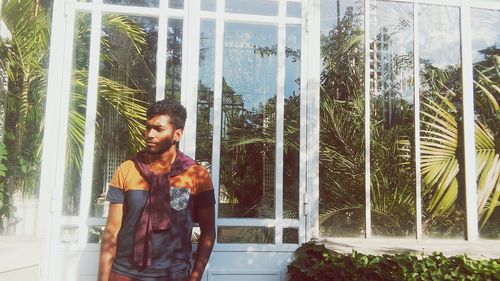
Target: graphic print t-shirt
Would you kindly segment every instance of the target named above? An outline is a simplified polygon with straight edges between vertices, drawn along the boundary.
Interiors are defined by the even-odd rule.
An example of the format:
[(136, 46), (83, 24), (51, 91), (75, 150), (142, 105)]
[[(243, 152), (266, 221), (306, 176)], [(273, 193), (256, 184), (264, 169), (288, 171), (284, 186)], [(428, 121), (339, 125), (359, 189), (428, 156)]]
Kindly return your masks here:
[(109, 184), (107, 199), (111, 203), (123, 204), (123, 217), (121, 229), (118, 234), (116, 255), (113, 264), (112, 271), (139, 278), (144, 277), (164, 277), (179, 271), (189, 270), (190, 264), (192, 226), (195, 219), (194, 214), (195, 209), (213, 206), (215, 201), (212, 183), (206, 169), (200, 165), (193, 165), (180, 174), (170, 178), (170, 190), (171, 222), (167, 230), (154, 233), (152, 246), (153, 252), (151, 266), (141, 270), (132, 264), (132, 256), (135, 228), (140, 217), (148, 195), (148, 185), (146, 181), (140, 174), (134, 162), (129, 160), (119, 166)]

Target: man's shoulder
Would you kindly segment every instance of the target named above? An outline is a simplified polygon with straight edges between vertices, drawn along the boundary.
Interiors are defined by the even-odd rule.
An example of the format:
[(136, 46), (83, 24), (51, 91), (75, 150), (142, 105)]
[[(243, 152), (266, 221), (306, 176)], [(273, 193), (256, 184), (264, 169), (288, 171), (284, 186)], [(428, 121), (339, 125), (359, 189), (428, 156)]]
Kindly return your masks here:
[(207, 169), (202, 165), (198, 163), (195, 164), (190, 166), (185, 172), (191, 176), (195, 178), (201, 179), (204, 178), (210, 178), (210, 175)]
[(135, 178), (140, 176), (140, 173), (133, 159), (129, 159), (121, 163), (116, 169), (115, 174), (121, 175), (123, 178), (123, 180), (130, 179), (130, 177)]
[(197, 163), (197, 164), (193, 165), (186, 170), (186, 172), (192, 179), (193, 177), (196, 187), (196, 193), (199, 193), (205, 191), (211, 190), (213, 189), (213, 185), (211, 179), (209, 171), (203, 165)]
[(129, 159), (125, 161), (120, 164), (120, 167), (135, 167), (135, 165), (133, 159)]

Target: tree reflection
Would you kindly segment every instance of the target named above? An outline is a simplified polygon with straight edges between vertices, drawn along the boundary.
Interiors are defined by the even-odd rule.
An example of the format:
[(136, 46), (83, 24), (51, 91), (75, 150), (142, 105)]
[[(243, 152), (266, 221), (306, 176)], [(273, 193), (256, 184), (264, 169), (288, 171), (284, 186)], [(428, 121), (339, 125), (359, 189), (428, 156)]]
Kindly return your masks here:
[[(461, 70), (459, 61), (444, 67), (434, 65), (428, 60), (421, 61), (421, 96), (420, 117), (421, 156), (415, 155), (414, 112), (412, 89), (400, 85), (412, 83), (411, 72), (414, 66), (409, 52), (406, 56), (389, 56), (378, 67), (387, 69), (385, 74), (372, 71), (370, 75), (371, 89), (377, 89), (380, 94), (372, 97), (371, 144), (371, 209), (373, 233), (386, 236), (403, 236), (414, 231), (415, 212), (415, 157), (421, 157), (422, 176), (423, 230), (425, 234), (443, 237), (463, 236), (465, 218), (463, 169), (465, 165), (463, 157), (462, 98)], [(344, 15), (329, 33), (321, 36), (323, 65), (321, 76), (320, 179), (320, 228), (323, 235), (332, 236), (363, 236), (365, 204), (364, 181), (365, 174), (364, 111), (362, 24), (362, 12), (355, 7), (348, 7)], [(476, 109), (475, 131), (478, 174), (478, 209), (483, 235), (494, 238), (498, 227), (498, 201), (500, 186), (498, 178), (498, 155), (499, 123), (498, 114), (499, 54), (497, 45), (482, 50), (483, 60), (474, 64), (475, 101)], [(390, 47), (394, 34), (406, 25), (402, 19), (399, 24), (381, 30), (371, 47), (372, 68), (377, 69), (373, 61), (377, 55), (375, 51)], [(386, 45), (376, 43), (382, 39)]]

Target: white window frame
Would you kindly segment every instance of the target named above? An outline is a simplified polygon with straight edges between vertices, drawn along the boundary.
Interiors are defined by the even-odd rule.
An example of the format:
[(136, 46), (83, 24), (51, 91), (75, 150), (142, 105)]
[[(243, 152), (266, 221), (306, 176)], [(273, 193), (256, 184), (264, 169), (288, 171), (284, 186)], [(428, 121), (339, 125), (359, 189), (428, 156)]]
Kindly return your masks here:
[[(90, 3), (68, 0), (54, 2), (52, 33), (51, 32), (51, 55), (46, 112), (46, 125), (42, 159), (43, 167), (40, 188), (40, 205), (38, 235), (45, 238), (42, 262), (42, 280), (51, 280), (50, 270), (61, 264), (60, 251), (88, 250), (95, 251), (99, 249), (99, 244), (86, 244), (89, 226), (105, 226), (106, 218), (89, 217), (94, 163), (94, 149), (95, 143), (100, 45), (103, 14), (118, 14), (158, 18), (158, 40), (156, 60), (156, 100), (164, 99), (167, 55), (167, 23), (170, 18), (183, 19), (181, 102), (189, 113), (181, 149), (193, 157), (196, 150), (196, 119), (197, 107), (200, 19), (216, 19), (215, 86), (214, 109), (213, 174), (218, 175), (220, 168), (220, 126), (222, 81), (223, 37), (225, 22), (242, 22), (252, 24), (275, 24), (278, 28), (278, 52), (279, 60), (277, 88), (277, 112), (282, 115), (284, 110), (284, 85), (285, 73), (284, 69), (286, 36), (286, 24), (302, 25), (302, 44), (307, 43), (305, 26), (303, 18), (286, 17), (286, 0), (279, 0), (279, 16), (260, 16), (225, 13), (223, 1), (218, 2), (217, 12), (200, 11), (200, 0), (185, 0), (184, 9), (168, 9), (168, 1), (159, 0), (159, 8), (135, 7), (107, 4), (100, 0), (94, 0)], [(67, 127), (71, 81), (73, 70), (72, 58), (74, 49), (73, 43), (75, 15), (82, 12), (90, 13), (92, 18), (88, 73), (87, 104), (79, 216), (62, 216), (63, 191), (66, 157)], [(299, 243), (306, 241), (304, 209), (299, 207), (299, 219), (283, 219), (282, 198), (283, 175), (280, 170), (283, 166), (283, 116), (278, 118), (277, 129), (275, 190), (276, 207), (275, 219), (255, 219), (217, 218), (217, 226), (262, 226), (275, 227), (275, 239), (273, 244), (216, 244), (214, 251), (248, 251), (249, 247), (254, 251), (293, 251), (299, 244), (282, 244), (282, 228), (287, 227), (299, 228)], [(301, 135), (301, 161), (299, 194), (304, 194), (306, 185), (305, 148), (306, 131), (302, 130)], [(60, 228), (64, 226), (78, 226), (78, 243), (61, 244)], [(307, 105), (308, 89), (301, 92), (301, 129), (306, 128), (306, 111), (302, 105)], [(308, 72), (303, 62), (301, 72), (303, 90)], [(215, 176), (213, 180), (218, 193), (219, 178)], [(306, 15), (305, 11), (306, 3), (302, 2), (302, 14)], [(303, 205), (304, 198), (299, 195), (299, 206)], [(61, 32), (61, 27), (65, 27), (65, 32)]]
[[(278, 43), (279, 63), (282, 65), (285, 40), (283, 34), (286, 24), (300, 24), (302, 32), (301, 41), (302, 58), (301, 62), (300, 161), (299, 220), (287, 220), (282, 218), (282, 175), (278, 175), (279, 168), (283, 166), (282, 153), (283, 137), (282, 116), (277, 125), (276, 174), (276, 219), (249, 219), (217, 218), (217, 224), (221, 226), (276, 226), (275, 244), (217, 244), (214, 251), (293, 251), (298, 245), (281, 244), (282, 227), (299, 227), (299, 243), (312, 239), (327, 238), (319, 236), (319, 156), (320, 64), (320, 0), (293, 0), (293, 2), (302, 2), (302, 18), (285, 17), (286, 7), (285, 0), (280, 0), (280, 16), (261, 16), (225, 13), (224, 2), (219, 0), (216, 12), (200, 11), (199, 6), (200, 0), (186, 0), (184, 9), (168, 9), (167, 1), (159, 0), (160, 8), (129, 7), (105, 4), (98, 0), (89, 3), (68, 0), (54, 2), (52, 24), (50, 58), (43, 147), (37, 236), (44, 238), (41, 271), (43, 280), (50, 280), (49, 271), (60, 263), (59, 253), (62, 249), (60, 241), (60, 225), (74, 225), (79, 227), (79, 244), (65, 245), (64, 249), (97, 250), (99, 245), (85, 245), (88, 225), (104, 225), (106, 218), (88, 218), (93, 167), (93, 153), (86, 153), (83, 162), (80, 216), (61, 217), (66, 154), (65, 154), (73, 48), (73, 28), (67, 28), (61, 33), (61, 27), (73, 27), (76, 12), (92, 12), (91, 45), (89, 63), (89, 78), (86, 134), (84, 150), (93, 152), (95, 127), (101, 17), (102, 13), (118, 13), (128, 15), (154, 17), (159, 18), (156, 82), (156, 100), (164, 98), (167, 54), (167, 22), (169, 18), (183, 18), (183, 42), (181, 102), (186, 106), (189, 116), (196, 116), (197, 109), (198, 63), (200, 19), (215, 19), (216, 26), (214, 94), (213, 174), (219, 175), (220, 169), (221, 114), (222, 106), (222, 78), (224, 26), (225, 22), (236, 22), (274, 24), (278, 25)], [(470, 8), (479, 8), (500, 10), (500, 3), (495, 0), (439, 0), (400, 0), (393, 1), (412, 3), (415, 8), (420, 4), (434, 4), (459, 7), (461, 16), (462, 64), (464, 100), (464, 131), (474, 131), (473, 88), (470, 18)], [(478, 240), (476, 200), (475, 147), (473, 135), (465, 136), (467, 192), (466, 196), (467, 228), (466, 241)], [(359, 245), (371, 243), (370, 190), (370, 133), (368, 127), (365, 131), (366, 178), (365, 182), (366, 220), (366, 239), (356, 240)], [(195, 152), (196, 118), (192, 118), (186, 125), (185, 137), (180, 146), (187, 154), (193, 156)], [(282, 114), (284, 107), (283, 96), (284, 72), (282, 66), (278, 72), (277, 111)], [(369, 121), (369, 79), (365, 79), (365, 120)], [(365, 54), (369, 43), (369, 22), (365, 21)], [(417, 241), (422, 239), (422, 224), (417, 217)], [(369, 3), (383, 0), (365, 0), (365, 18), (369, 17)], [(365, 57), (365, 77), (369, 77), (369, 56)], [(418, 38), (414, 39), (415, 58), (418, 58)], [(219, 177), (215, 176), (213, 181), (218, 193)], [(421, 210), (421, 202), (417, 195), (416, 208)], [(414, 30), (418, 30), (418, 19), (414, 19)], [(416, 164), (417, 176), (420, 168), (418, 159)], [(415, 245), (415, 240), (406, 240), (408, 244)], [(417, 178), (417, 193), (421, 183)], [(416, 115), (416, 127), (418, 131), (419, 122)], [(418, 64), (413, 73), (418, 74)], [(418, 97), (414, 103), (419, 106)], [(414, 90), (418, 94), (418, 84)], [(464, 240), (456, 240), (461, 245)], [(342, 238), (333, 241), (348, 240)]]
[[(460, 13), (461, 62), (462, 68), (463, 100), (464, 136), (464, 140), (466, 191), (466, 227), (463, 240), (456, 240), (460, 242), (479, 240), (477, 205), (475, 138), (474, 134), (464, 132), (474, 132), (474, 115), (473, 82), (471, 35), (471, 19), (470, 8), (478, 8), (496, 10), (500, 10), (500, 2), (492, 0), (443, 0), (439, 1), (433, 0), (364, 0), (364, 26), (365, 30), (364, 39), (365, 61), (364, 81), (365, 101), (365, 204), (365, 239), (354, 239), (360, 245), (364, 245), (372, 240), (371, 218), (370, 183), (370, 127), (366, 124), (370, 124), (370, 60), (369, 56), (370, 28), (370, 6), (377, 2), (400, 2), (413, 4), (414, 12), (413, 38), (414, 54), (414, 62), (419, 62), (418, 9), (420, 4), (457, 7)], [(420, 157), (416, 157), (415, 161), (416, 177), (416, 227), (415, 240), (444, 240), (442, 239), (424, 239), (422, 232), (422, 217)], [(415, 85), (414, 89), (415, 105), (415, 133), (416, 155), (420, 155), (420, 128), (419, 111), (420, 107), (419, 92), (419, 63), (414, 63), (414, 77)], [(320, 236), (323, 241), (352, 241), (354, 238), (335, 238)], [(308, 187), (316, 191), (320, 186), (312, 183)], [(315, 225), (316, 229), (313, 233), (319, 233), (319, 225)], [(312, 33), (320, 33), (319, 27), (312, 31)], [(312, 215), (318, 216), (319, 212), (313, 212)], [(319, 141), (314, 144), (319, 148)], [(413, 240), (405, 240), (413, 244)], [(314, 195), (312, 199), (319, 198)], [(319, 158), (314, 160), (319, 163)], [(318, 217), (313, 219), (318, 222)], [(311, 165), (308, 169), (314, 169)]]

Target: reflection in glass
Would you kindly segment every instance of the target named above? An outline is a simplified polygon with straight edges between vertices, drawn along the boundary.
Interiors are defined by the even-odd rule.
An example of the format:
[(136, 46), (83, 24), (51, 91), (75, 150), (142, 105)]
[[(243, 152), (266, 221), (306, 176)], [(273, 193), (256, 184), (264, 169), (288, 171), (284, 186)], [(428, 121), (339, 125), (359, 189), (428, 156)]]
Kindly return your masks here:
[(166, 72), (165, 93), (165, 98), (174, 99), (180, 101), (181, 86), (182, 66), (182, 49), (183, 27), (183, 19), (169, 19), (168, 22), (167, 49), (167, 68)]
[[(168, 0), (169, 2), (169, 8), (182, 9), (184, 8), (184, 0)], [(164, 1), (166, 0), (161, 0)]]
[(298, 2), (287, 2), (286, 11), (287, 18), (288, 17), (301, 17), (301, 11), (302, 3)]
[(415, 200), (415, 178), (414, 117), (413, 58), (413, 5), (408, 3), (390, 2), (377, 2), (372, 7), (370, 25), (371, 34), (370, 43), (371, 60), (370, 65), (370, 85), (371, 101), (370, 105), (371, 127), (370, 169), (371, 177), (371, 206), (372, 230), (374, 235), (387, 236), (408, 236), (413, 234), (415, 230), (414, 224), (416, 215)]
[[(107, 215), (107, 204), (104, 200), (109, 182), (116, 168), (129, 156), (143, 148), (143, 123), (145, 119), (145, 108), (147, 103), (155, 99), (156, 61), (158, 22), (158, 18), (136, 17), (126, 17), (114, 15), (109, 15), (103, 19), (100, 70), (100, 75), (98, 85), (98, 97), (95, 138), (93, 180), (92, 186), (90, 216), (100, 217)], [(127, 24), (127, 28), (114, 25), (117, 17), (123, 22)]]
[(198, 94), (197, 134), (196, 149), (196, 160), (204, 164), (208, 167), (211, 167), (212, 155), (213, 125), (213, 108), (214, 94), (213, 90), (214, 84), (215, 50), (215, 20), (202, 20), (200, 30), (200, 46)]
[(499, 205), (500, 183), (500, 149), (499, 145), (500, 135), (500, 123), (499, 116), (500, 92), (498, 88), (500, 84), (500, 32), (498, 28), (500, 24), (500, 11), (480, 9), (471, 9), (473, 61), (475, 87), (474, 92), (475, 126), (477, 178), (478, 214), (479, 221), (480, 237), (494, 239), (500, 239), (500, 209)]
[(88, 229), (88, 233), (87, 242), (90, 243), (100, 243), (104, 232), (104, 226), (90, 226)]
[(79, 239), (78, 236), (79, 236), (79, 232), (78, 231), (79, 227), (78, 226), (68, 225), (62, 225), (60, 231), (60, 242), (67, 243), (77, 243)]
[(225, 0), (226, 4), (225, 8), (227, 13), (231, 13), (252, 14), (257, 15), (278, 16), (278, 6), (279, 2), (271, 0), (255, 0), (251, 1), (243, 0)]
[(221, 144), (221, 179), (219, 199), (219, 217), (274, 217), (275, 201), (274, 197), (275, 181), (275, 140), (277, 61), (276, 51), (277, 43), (277, 26), (232, 23), (226, 23), (224, 36), (222, 121)]
[(136, 6), (145, 7), (158, 7), (159, 5), (159, 1), (164, 1), (162, 0), (103, 0), (103, 3), (107, 4), (122, 5)]
[(299, 242), (299, 229), (297, 228), (283, 228), (283, 238), (282, 243), (285, 244), (298, 244)]
[(421, 5), (418, 12), (419, 18), (419, 34), (420, 94), (420, 128), (421, 150), (422, 226), (423, 234), (432, 237), (451, 237), (456, 236), (463, 239), (464, 231), (464, 206), (457, 194), (464, 190), (463, 171), (463, 152), (459, 144), (459, 136), (463, 136), (461, 121), (462, 86), (461, 79), (461, 62), (460, 47), (459, 9), (455, 7), (443, 7), (431, 5)]
[[(50, 35), (50, 23), (51, 13), (50, 2), (0, 1), (0, 23), (0, 159), (0, 235), (36, 236), (37, 220), (36, 206), (41, 202), (39, 198), (46, 105)], [(42, 195), (40, 199), (46, 197)]]
[(191, 238), (191, 243), (198, 243), (201, 233), (200, 227), (195, 225), (196, 226), (193, 226)]
[(300, 150), (300, 64), (301, 29), (300, 25), (288, 25), (286, 28), (286, 46), (285, 53), (286, 57), (285, 66), (285, 81), (284, 124), (284, 131), (283, 188), (283, 217), (290, 219), (298, 219), (299, 215), (299, 186)]
[(217, 0), (201, 0), (201, 4), (200, 2), (201, 8), (200, 6), (201, 11), (216, 11), (217, 4), (216, 6)]
[(266, 244), (273, 244), (274, 240), (275, 228), (263, 227), (237, 226), (218, 226), (217, 229), (217, 243), (243, 243)]
[[(364, 99), (363, 73), (364, 67), (363, 42), (363, 4), (358, 1), (332, 1), (321, 1), (321, 49), (322, 67), (321, 71), (320, 116), (319, 192), (320, 232), (322, 236), (363, 237), (365, 232), (365, 186)], [(337, 16), (337, 11), (343, 11)]]
[(91, 18), (89, 13), (80, 13), (75, 15), (75, 28), (73, 62), (73, 70), (69, 105), (68, 128), (67, 133), (65, 181), (64, 181), (62, 205), (62, 216), (78, 215), (81, 189), (81, 177), (82, 169), (84, 137), (87, 96), (88, 72), (90, 41), (90, 32)]

